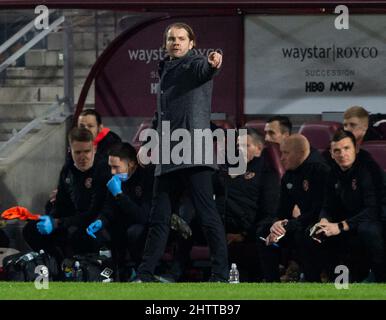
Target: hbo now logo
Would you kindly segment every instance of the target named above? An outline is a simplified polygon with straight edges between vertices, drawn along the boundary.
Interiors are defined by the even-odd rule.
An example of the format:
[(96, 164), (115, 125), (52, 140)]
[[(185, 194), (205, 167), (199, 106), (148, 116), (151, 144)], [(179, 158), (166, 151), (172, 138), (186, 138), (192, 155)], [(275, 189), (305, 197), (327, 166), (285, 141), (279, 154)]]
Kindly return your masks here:
[[(347, 91), (351, 92), (354, 86), (354, 82), (331, 82), (329, 87), (329, 91), (336, 91), (340, 92), (344, 91), (347, 92)], [(325, 90), (325, 86), (324, 82), (306, 82), (305, 85), (305, 92), (322, 92)]]
[(325, 86), (323, 82), (306, 82), (305, 85), (305, 91), (308, 92), (323, 92), (325, 88)]

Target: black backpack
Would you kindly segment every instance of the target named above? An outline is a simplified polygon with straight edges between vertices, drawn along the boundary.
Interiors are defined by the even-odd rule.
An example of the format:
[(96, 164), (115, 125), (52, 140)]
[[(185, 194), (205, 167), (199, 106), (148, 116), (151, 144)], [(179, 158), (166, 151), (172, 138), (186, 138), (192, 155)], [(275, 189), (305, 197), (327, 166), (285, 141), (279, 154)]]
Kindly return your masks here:
[(92, 253), (93, 254), (80, 255), (76, 255), (72, 258), (68, 258), (64, 259), (61, 265), (61, 270), (64, 275), (64, 281), (98, 282), (112, 282), (114, 273), (113, 263), (112, 259), (103, 255)]
[(49, 280), (56, 280), (59, 275), (59, 271), (57, 263), (55, 259), (48, 254), (42, 250), (38, 253), (33, 251), (24, 252), (11, 255), (4, 258), (3, 263), (3, 267), (5, 275), (5, 279), (9, 281), (25, 281), (23, 282), (35, 281), (40, 274), (40, 273), (35, 272), (37, 266), (45, 266), (49, 272), (48, 276)]

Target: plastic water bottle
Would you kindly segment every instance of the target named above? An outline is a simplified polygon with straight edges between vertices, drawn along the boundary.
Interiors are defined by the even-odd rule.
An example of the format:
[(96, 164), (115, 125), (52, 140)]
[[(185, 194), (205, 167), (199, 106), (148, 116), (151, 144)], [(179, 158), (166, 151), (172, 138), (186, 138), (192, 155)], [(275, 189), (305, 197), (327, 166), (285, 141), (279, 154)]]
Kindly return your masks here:
[(80, 269), (80, 265), (79, 261), (75, 261), (74, 266), (74, 280), (78, 282), (82, 282), (83, 280), (83, 272), (81, 268)]
[(240, 282), (239, 279), (239, 272), (235, 263), (233, 263), (232, 262), (231, 267), (229, 274), (229, 283), (235, 284)]

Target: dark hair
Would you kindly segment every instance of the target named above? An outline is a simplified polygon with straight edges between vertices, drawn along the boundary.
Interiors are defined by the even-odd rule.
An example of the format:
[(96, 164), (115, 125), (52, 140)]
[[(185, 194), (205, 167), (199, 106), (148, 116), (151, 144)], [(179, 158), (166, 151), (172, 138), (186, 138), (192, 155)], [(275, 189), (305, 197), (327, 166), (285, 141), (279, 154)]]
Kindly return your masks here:
[(196, 37), (193, 30), (188, 24), (181, 22), (176, 22), (166, 27), (165, 31), (164, 32), (164, 41), (163, 45), (164, 49), (166, 47), (167, 39), (167, 35), (168, 31), (172, 28), (182, 29), (186, 30), (187, 33), (190, 41), (193, 41), (193, 49), (196, 45)]
[(270, 123), (274, 121), (278, 121), (280, 126), (281, 133), (286, 133), (291, 134), (292, 130), (292, 124), (288, 117), (287, 116), (283, 116), (277, 115), (272, 117), (267, 120), (267, 123)]
[(91, 131), (85, 128), (81, 128), (75, 127), (71, 129), (68, 135), (68, 137), (70, 144), (74, 141), (83, 142), (93, 142), (94, 139)]
[(122, 160), (126, 160), (133, 161), (137, 163), (137, 153), (135, 149), (131, 144), (124, 142), (120, 142), (113, 145), (108, 152), (108, 155), (111, 156), (118, 157)]
[(99, 127), (102, 124), (101, 117), (99, 113), (94, 109), (86, 109), (82, 111), (79, 116), (86, 116), (91, 115), (95, 117), (98, 125)]
[(247, 135), (249, 135), (251, 137), (254, 144), (262, 144), (264, 146), (265, 143), (264, 138), (255, 128), (249, 127), (247, 128), (241, 128), (247, 130)]
[(350, 138), (352, 141), (355, 148), (356, 145), (356, 139), (352, 132), (342, 129), (338, 129), (334, 134), (331, 140), (331, 142), (337, 142), (345, 138)]

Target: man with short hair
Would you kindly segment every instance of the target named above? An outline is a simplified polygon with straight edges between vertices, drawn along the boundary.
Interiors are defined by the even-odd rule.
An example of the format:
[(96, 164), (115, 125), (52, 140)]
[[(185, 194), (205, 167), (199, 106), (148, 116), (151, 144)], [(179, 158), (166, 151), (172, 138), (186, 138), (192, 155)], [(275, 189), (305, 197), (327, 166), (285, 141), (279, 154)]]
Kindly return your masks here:
[(257, 222), (275, 213), (279, 196), (279, 178), (262, 154), (264, 147), (264, 139), (254, 128), (247, 128), (247, 142), (246, 147), (238, 142), (239, 148), (246, 148), (247, 162), (247, 170), (243, 175), (233, 176), (227, 174), (223, 179), (224, 196), (216, 197), (216, 201), (218, 209), (225, 222), (225, 226), (228, 244), (235, 242), (242, 242), (247, 239), (255, 241)]
[[(323, 161), (319, 161), (311, 156), (310, 145), (305, 136), (298, 134), (294, 134), (284, 139), (280, 147), (281, 153), (281, 161), (286, 171), (281, 181), (281, 189), (279, 205), (275, 215), (270, 219), (274, 223), (263, 224), (258, 232), (259, 237), (265, 238), (265, 245), (261, 246), (261, 260), (263, 272), (267, 281), (279, 281), (279, 268), (280, 251), (274, 245), (287, 246), (297, 249), (298, 259), (304, 271), (305, 275), (306, 281), (320, 281), (320, 275), (314, 267), (312, 263), (312, 257), (315, 253), (315, 246), (306, 235), (306, 230), (316, 222), (323, 202), (323, 194), (328, 168)], [(299, 207), (301, 214), (294, 218), (292, 214), (295, 203)]]
[[(368, 151), (361, 148), (361, 144), (365, 141), (372, 140), (377, 140), (380, 138), (375, 131), (368, 128), (369, 120), (369, 113), (362, 107), (358, 106), (354, 106), (349, 108), (345, 111), (343, 125), (344, 129), (350, 132), (354, 135), (356, 142), (356, 151), (357, 153), (356, 158), (362, 163), (366, 163), (367, 168), (370, 170), (373, 180), (376, 185), (377, 190), (381, 190), (383, 210), (381, 216), (385, 225), (384, 229), (386, 230), (386, 174), (384, 171)], [(326, 150), (323, 154), (329, 166), (334, 167), (332, 166), (336, 165), (334, 160), (331, 156), (330, 150)]]
[(369, 114), (367, 110), (360, 106), (353, 106), (349, 108), (344, 112), (343, 129), (352, 132), (356, 139), (357, 146), (360, 146), (364, 141), (373, 140), (379, 140), (382, 138), (375, 132), (377, 131), (369, 129)]
[[(107, 163), (108, 153), (109, 148), (116, 143), (121, 142), (121, 138), (117, 134), (113, 132), (108, 128), (105, 128), (102, 122), (100, 114), (96, 110), (92, 109), (84, 109), (80, 114), (77, 121), (77, 128), (86, 128), (92, 133), (93, 137), (93, 142), (96, 148), (95, 158), (94, 161), (96, 162), (103, 161)], [(47, 202), (45, 210), (47, 213), (51, 211), (53, 206), (56, 199), (57, 189), (54, 189), (51, 193)], [(71, 151), (69, 151), (66, 158), (66, 162), (73, 162), (71, 155)]]
[(126, 280), (127, 276), (125, 268), (125, 258), (127, 251), (130, 255), (130, 260), (136, 267), (140, 263), (145, 242), (151, 205), (154, 175), (154, 171), (152, 167), (143, 168), (138, 165), (136, 149), (128, 143), (119, 143), (110, 148), (108, 161), (111, 171), (112, 177), (107, 184), (109, 192), (107, 199), (106, 205), (97, 220), (90, 224), (87, 229), (87, 233), (94, 238), (100, 235), (99, 229), (105, 228), (111, 236), (113, 253), (113, 257), (118, 267), (121, 281)]
[(108, 128), (104, 127), (100, 114), (96, 110), (92, 109), (84, 109), (80, 114), (77, 121), (77, 126), (85, 128), (91, 131), (93, 135), (94, 139), (94, 143), (96, 147), (97, 156), (106, 157), (107, 159), (109, 148), (116, 143), (121, 142), (121, 138), (115, 133)]
[(265, 135), (265, 141), (270, 142), (276, 143), (280, 144), (283, 140), (285, 138), (291, 135), (292, 128), (292, 124), (288, 117), (284, 116), (277, 115), (272, 117), (268, 119), (264, 129)]
[[(275, 172), (263, 154), (264, 144), (264, 139), (254, 128), (247, 128), (247, 144), (245, 145), (238, 141), (239, 150), (245, 148), (245, 152), (247, 156), (247, 168), (245, 173), (237, 176), (232, 176), (227, 173), (222, 174), (218, 179), (222, 184), (223, 193), (216, 194), (216, 201), (218, 210), (224, 221), (230, 261), (237, 263), (241, 278), (247, 281), (256, 281), (258, 278), (259, 263), (255, 248), (256, 244), (256, 233), (258, 223), (275, 213), (277, 208), (280, 190), (280, 180), (277, 172)], [(247, 248), (252, 249), (253, 252), (246, 252)]]
[[(385, 277), (384, 260), (384, 249), (380, 219), (382, 196), (382, 191), (377, 188), (373, 175), (366, 162), (357, 156), (356, 147), (356, 140), (353, 133), (343, 130), (338, 130), (334, 135), (331, 142), (331, 155), (335, 163), (332, 167), (328, 179), (324, 204), (320, 214), (320, 221), (315, 225), (318, 229), (314, 236), (317, 241), (324, 243), (328, 248), (329, 256), (332, 260), (329, 266), (332, 274), (336, 265), (340, 264), (342, 259), (350, 263), (350, 274), (355, 281), (361, 278), (358, 268), (363, 262), (367, 263), (363, 271), (362, 278), (367, 275), (368, 268), (370, 267), (377, 281), (383, 281)], [(347, 261), (343, 253), (351, 252), (351, 261)]]
[[(211, 100), (213, 84), (213, 78), (222, 65), (222, 55), (217, 52), (212, 52), (207, 56), (198, 55), (192, 50), (195, 45), (195, 36), (191, 27), (184, 23), (174, 23), (166, 28), (164, 34), (164, 46), (168, 55), (160, 63), (159, 68), (160, 82), (157, 97), (157, 109), (153, 123), (153, 129), (157, 128), (160, 141), (160, 154), (165, 151), (169, 153), (172, 148), (177, 145), (177, 141), (171, 141), (170, 148), (164, 148), (164, 139), (169, 140), (161, 126), (165, 121), (170, 124), (171, 134), (178, 129), (188, 130), (193, 141), (194, 134), (196, 130), (210, 129)], [(172, 156), (170, 160), (156, 165), (155, 174), (155, 182), (150, 227), (147, 239), (142, 262), (138, 270), (138, 281), (155, 281), (154, 275), (156, 267), (165, 250), (169, 233), (172, 203), (171, 198), (183, 187), (189, 191), (189, 195), (200, 218), (210, 249), (212, 265), (212, 273), (210, 281), (216, 281), (227, 282), (229, 273), (225, 235), (224, 229), (213, 198), (212, 176), (215, 165), (203, 162), (197, 163), (193, 160), (195, 152), (190, 144), (191, 151), (189, 161), (174, 162)], [(145, 145), (139, 149), (139, 158), (148, 152)]]
[(60, 264), (62, 258), (67, 257), (71, 257), (75, 253), (95, 252), (99, 247), (86, 235), (85, 230), (90, 223), (98, 216), (105, 204), (105, 200), (107, 191), (106, 184), (110, 176), (107, 165), (97, 164), (94, 161), (96, 151), (93, 141), (94, 139), (92, 133), (88, 129), (82, 128), (73, 128), (70, 132), (68, 136), (73, 162), (67, 162), (62, 169), (60, 174), (57, 194), (55, 202), (51, 212), (47, 215), (41, 216), (39, 222), (33, 221), (29, 222), (23, 229), (23, 234), (26, 241), (34, 251), (38, 251), (42, 249), (54, 255)]

